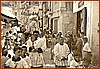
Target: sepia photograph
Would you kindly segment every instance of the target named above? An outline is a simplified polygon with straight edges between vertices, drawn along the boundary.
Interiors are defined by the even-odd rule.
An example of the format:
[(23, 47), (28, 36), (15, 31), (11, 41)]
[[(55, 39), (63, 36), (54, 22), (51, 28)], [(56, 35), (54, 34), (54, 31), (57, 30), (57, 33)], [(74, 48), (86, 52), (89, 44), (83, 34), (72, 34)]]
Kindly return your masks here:
[(98, 68), (99, 66), (99, 1), (1, 1), (1, 63), (0, 61), (1, 68)]

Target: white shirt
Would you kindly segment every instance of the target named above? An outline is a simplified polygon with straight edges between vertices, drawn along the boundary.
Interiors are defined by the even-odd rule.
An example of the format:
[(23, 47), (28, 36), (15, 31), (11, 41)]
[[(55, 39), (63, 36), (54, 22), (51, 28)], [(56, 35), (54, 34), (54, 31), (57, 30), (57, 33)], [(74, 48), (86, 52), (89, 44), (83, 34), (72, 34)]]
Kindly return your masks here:
[[(67, 57), (67, 56), (69, 53), (70, 52), (69, 49), (68, 45), (64, 43), (65, 44), (61, 45), (58, 43), (54, 46), (54, 56), (55, 54), (54, 60), (55, 64), (59, 66), (65, 66), (66, 64), (66, 60), (62, 61), (61, 62), (62, 57), (68, 58)], [(58, 57), (59, 57), (59, 58), (58, 59)]]
[(68, 64), (69, 66), (71, 62), (74, 58), (71, 52), (68, 56)]
[(16, 65), (16, 68), (29, 68), (29, 67), (25, 60), (21, 59), (21, 60), (16, 62), (12, 61), (12, 58), (10, 58), (10, 60), (9, 58), (5, 64), (7, 64), (5, 65), (12, 67), (10, 68), (15, 68)]
[(70, 67), (75, 68), (75, 66), (79, 66), (79, 62), (78, 64), (75, 60), (72, 60), (70, 64)]
[(86, 42), (83, 48), (83, 51), (90, 52), (91, 52), (91, 50), (89, 46), (89, 45), (88, 41), (87, 44)]
[(40, 48), (44, 51), (46, 48), (46, 41), (45, 37), (41, 38), (37, 37), (39, 38), (34, 42), (34, 47), (35, 49)]
[(29, 47), (33, 46), (32, 45), (32, 42), (30, 37), (26, 43), (27, 43), (27, 52), (29, 52)]
[(41, 37), (39, 42), (41, 45), (40, 46), (43, 51), (47, 50), (46, 49), (46, 40), (45, 35), (42, 39)]

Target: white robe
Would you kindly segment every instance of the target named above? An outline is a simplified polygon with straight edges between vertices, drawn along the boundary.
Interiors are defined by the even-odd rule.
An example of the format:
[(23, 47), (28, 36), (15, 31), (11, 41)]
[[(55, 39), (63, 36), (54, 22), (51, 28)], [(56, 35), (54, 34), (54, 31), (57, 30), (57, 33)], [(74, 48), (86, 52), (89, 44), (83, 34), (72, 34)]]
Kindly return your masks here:
[(5, 66), (10, 66), (11, 68), (15, 68), (16, 65), (18, 66), (16, 68), (29, 68), (29, 67), (26, 61), (22, 59), (21, 60), (16, 62), (12, 61), (12, 58), (11, 58), (7, 60), (5, 64), (7, 65)]
[[(44, 64), (43, 53), (33, 52), (31, 52), (30, 55), (31, 62), (33, 67), (37, 67), (39, 65), (43, 65)], [(34, 48), (36, 49), (40, 48), (44, 51), (46, 48), (44, 44), (45, 43), (44, 40), (45, 39), (39, 38), (34, 42)]]
[(31, 62), (30, 58), (27, 56), (25, 58), (21, 58), (24, 59), (26, 61), (29, 67), (30, 69), (32, 65)]
[(66, 60), (61, 61), (62, 57), (68, 58), (67, 57), (70, 51), (69, 52), (69, 48), (68, 45), (64, 43), (65, 44), (61, 45), (58, 43), (54, 46), (54, 57), (55, 55), (54, 60), (55, 64), (59, 66), (65, 66), (67, 64), (66, 61)]

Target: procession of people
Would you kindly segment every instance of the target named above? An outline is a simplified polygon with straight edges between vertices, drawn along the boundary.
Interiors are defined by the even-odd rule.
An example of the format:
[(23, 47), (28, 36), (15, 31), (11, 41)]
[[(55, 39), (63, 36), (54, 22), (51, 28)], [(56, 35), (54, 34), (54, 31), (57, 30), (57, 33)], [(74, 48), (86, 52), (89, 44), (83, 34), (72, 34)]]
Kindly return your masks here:
[[(27, 20), (27, 23), (23, 23), (22, 21), (18, 20), (18, 18), (14, 16), (14, 17), (11, 16), (9, 11), (9, 16), (6, 14), (5, 9), (3, 10), (5, 11), (1, 10), (3, 11), (1, 15), (2, 16), (1, 19), (2, 26), (1, 27), (2, 30), (1, 35), (1, 47), (2, 45), (1, 54), (1, 67), (4, 68), (90, 68), (95, 67), (91, 64), (93, 63), (92, 52), (94, 52), (90, 47), (90, 38), (84, 35), (84, 31), (83, 33), (80, 29), (76, 32), (78, 33), (73, 33), (73, 30), (66, 29), (64, 28), (66, 32), (60, 30), (55, 32), (54, 30), (48, 27), (45, 28), (44, 25), (38, 27), (36, 22), (39, 22), (38, 20), (36, 21), (35, 21), (34, 17)], [(56, 19), (55, 21), (55, 26), (56, 24)], [(53, 24), (52, 21), (50, 24)], [(42, 18), (42, 20), (46, 20), (44, 19)], [(43, 22), (43, 21), (41, 22), (42, 24)], [(54, 27), (52, 25), (50, 26)], [(5, 13), (3, 13), (4, 11)], [(48, 61), (49, 60), (51, 61)]]
[[(62, 33), (62, 32), (55, 33), (51, 33), (51, 32), (45, 29), (44, 31), (40, 31), (36, 30), (32, 33), (25, 31), (27, 30), (24, 25), (21, 25), (19, 30), (18, 31), (16, 30), (19, 26), (15, 26), (17, 27), (12, 30), (9, 30), (4, 37), (3, 35), (2, 38), (2, 68), (43, 68), (46, 64), (44, 57), (47, 55), (44, 56), (43, 54), (49, 47), (51, 51), (51, 53), (49, 55), (51, 56), (51, 60), (53, 60), (54, 67), (56, 68), (60, 68), (75, 67), (73, 68), (80, 67), (89, 67), (91, 64), (91, 50), (89, 46), (88, 39), (88, 38), (81, 33), (80, 32), (80, 36), (73, 35), (69, 30), (64, 37)], [(13, 31), (14, 29), (15, 33)]]

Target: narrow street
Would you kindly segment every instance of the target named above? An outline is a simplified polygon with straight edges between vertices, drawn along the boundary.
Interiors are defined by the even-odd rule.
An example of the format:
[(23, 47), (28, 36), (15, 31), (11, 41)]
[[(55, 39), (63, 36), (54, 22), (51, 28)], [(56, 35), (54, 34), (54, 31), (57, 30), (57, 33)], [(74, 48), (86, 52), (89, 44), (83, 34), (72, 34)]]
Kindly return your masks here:
[[(1, 17), (2, 27), (1, 25), (2, 33), (2, 41), (1, 45), (2, 47), (2, 53), (1, 55), (2, 59), (1, 65), (2, 63), (2, 68), (37, 68), (35, 67), (42, 68), (49, 68), (53, 67), (64, 68), (68, 67), (77, 68), (81, 67), (84, 68), (98, 67), (99, 65), (99, 17), (99, 1), (51, 1), (2, 1), (1, 4)], [(50, 57), (53, 52), (54, 57)]]

